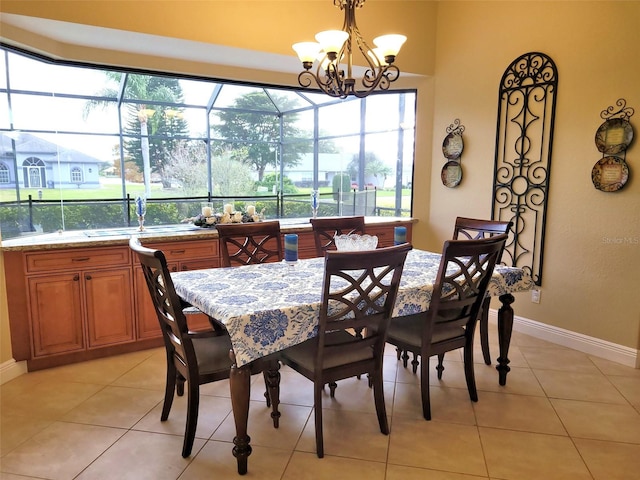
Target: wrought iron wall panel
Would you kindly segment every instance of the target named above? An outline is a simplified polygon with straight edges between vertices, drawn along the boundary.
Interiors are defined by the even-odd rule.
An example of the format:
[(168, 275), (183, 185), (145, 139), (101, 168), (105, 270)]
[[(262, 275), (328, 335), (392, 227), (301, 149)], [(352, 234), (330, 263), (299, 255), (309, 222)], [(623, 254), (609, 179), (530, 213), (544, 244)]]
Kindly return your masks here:
[(543, 53), (533, 52), (523, 55), (512, 62), (504, 73), (500, 84), (497, 122), (493, 196), (492, 201), (492, 219), (497, 220), (510, 220), (514, 225), (503, 258), (503, 262), (529, 270), (536, 285), (541, 286), (546, 212), (552, 149), (558, 76), (554, 61)]

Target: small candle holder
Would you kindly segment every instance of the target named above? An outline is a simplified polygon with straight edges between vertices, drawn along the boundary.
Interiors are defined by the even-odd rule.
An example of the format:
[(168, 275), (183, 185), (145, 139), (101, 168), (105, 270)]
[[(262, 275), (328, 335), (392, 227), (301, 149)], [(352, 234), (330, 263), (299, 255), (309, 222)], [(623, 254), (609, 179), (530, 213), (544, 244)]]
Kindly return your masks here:
[(211, 202), (204, 202), (202, 203), (201, 204), (201, 213), (203, 217), (208, 218), (213, 216), (214, 212), (213, 203)]
[(294, 265), (298, 260), (298, 234), (284, 234), (284, 259), (286, 263), (290, 265)]
[(139, 226), (138, 231), (145, 231), (144, 224), (146, 212), (146, 200), (144, 197), (138, 196), (135, 200), (136, 212), (138, 219)]
[(312, 190), (311, 193), (311, 200), (312, 218), (316, 218), (317, 217), (317, 213), (319, 201), (319, 194), (318, 190)]

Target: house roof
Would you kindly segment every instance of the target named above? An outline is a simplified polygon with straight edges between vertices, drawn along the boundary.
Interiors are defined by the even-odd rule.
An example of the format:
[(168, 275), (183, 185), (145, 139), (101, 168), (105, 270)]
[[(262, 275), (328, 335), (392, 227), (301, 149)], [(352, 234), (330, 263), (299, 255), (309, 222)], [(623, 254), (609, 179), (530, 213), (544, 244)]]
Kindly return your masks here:
[(22, 132), (16, 133), (0, 133), (0, 157), (13, 157), (13, 149), (12, 140), (15, 140), (15, 149), (17, 154), (24, 157), (34, 156), (40, 157), (44, 160), (50, 160), (53, 156), (58, 161), (65, 163), (89, 163), (100, 164), (105, 163), (104, 161), (84, 153), (49, 141), (36, 135)]

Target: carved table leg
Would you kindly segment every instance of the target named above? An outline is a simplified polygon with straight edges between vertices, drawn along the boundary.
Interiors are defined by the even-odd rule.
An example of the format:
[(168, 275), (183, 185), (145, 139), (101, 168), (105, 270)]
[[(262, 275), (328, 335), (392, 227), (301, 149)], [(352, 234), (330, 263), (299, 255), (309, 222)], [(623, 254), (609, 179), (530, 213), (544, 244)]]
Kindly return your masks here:
[(275, 429), (279, 427), (279, 419), (281, 415), (278, 409), (279, 403), (279, 396), (281, 375), (279, 371), (280, 367), (280, 364), (278, 360), (271, 360), (266, 362), (265, 366), (263, 371), (268, 390), (267, 394), (270, 400), (270, 404), (272, 408), (271, 415)]
[(506, 384), (506, 375), (510, 371), (508, 355), (513, 325), (513, 320), (514, 314), (511, 305), (516, 299), (510, 294), (504, 294), (499, 297), (502, 304), (498, 312), (498, 327), (499, 347), (500, 355), (498, 359), (498, 364), (496, 368), (499, 373), (499, 384), (503, 386)]
[(237, 459), (238, 474), (243, 475), (247, 473), (248, 458), (252, 451), (250, 444), (250, 438), (247, 434), (247, 429), (249, 409), (250, 387), (251, 374), (249, 365), (245, 365), (241, 367), (237, 367), (234, 353), (230, 350), (230, 357), (233, 363), (230, 372), (230, 388), (232, 407), (236, 429), (236, 435), (233, 440), (234, 445), (233, 454)]
[(491, 365), (491, 359), (489, 347), (488, 332), (488, 319), (490, 304), (491, 297), (486, 297), (483, 302), (481, 311), (480, 316), (480, 336), (482, 352), (484, 361), (486, 365)]

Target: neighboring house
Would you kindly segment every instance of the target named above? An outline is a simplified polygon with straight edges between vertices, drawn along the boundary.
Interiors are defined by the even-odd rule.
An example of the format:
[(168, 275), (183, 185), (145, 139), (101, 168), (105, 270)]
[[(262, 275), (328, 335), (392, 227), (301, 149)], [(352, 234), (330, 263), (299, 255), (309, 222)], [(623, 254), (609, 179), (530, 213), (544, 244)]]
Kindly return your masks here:
[(33, 134), (13, 133), (0, 133), (0, 188), (16, 188), (16, 181), (19, 188), (99, 188), (99, 171), (104, 162), (96, 158), (81, 152), (55, 144)]
[[(337, 154), (319, 153), (319, 163), (318, 180), (319, 186), (331, 186), (334, 175), (347, 172), (349, 163), (353, 160), (353, 154)], [(300, 163), (295, 166), (287, 167), (285, 174), (295, 185), (302, 187), (309, 187), (313, 185), (313, 153), (309, 153), (299, 156)], [(376, 177), (372, 175), (368, 175), (365, 179), (366, 186), (370, 187), (374, 186), (379, 188), (383, 187), (384, 179)], [(273, 170), (265, 173), (278, 173)]]

